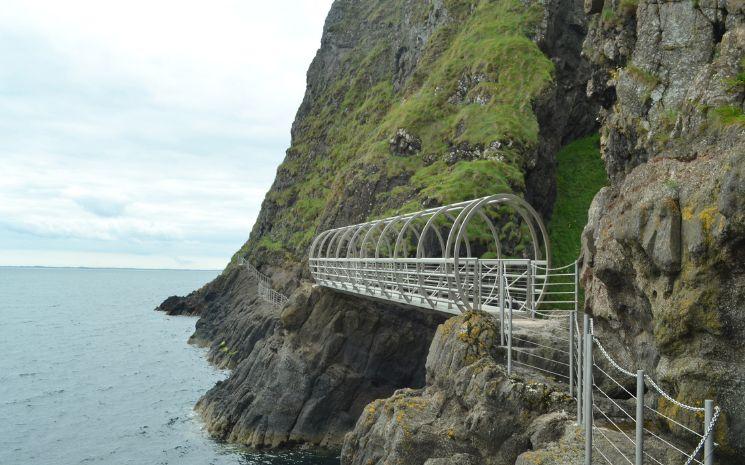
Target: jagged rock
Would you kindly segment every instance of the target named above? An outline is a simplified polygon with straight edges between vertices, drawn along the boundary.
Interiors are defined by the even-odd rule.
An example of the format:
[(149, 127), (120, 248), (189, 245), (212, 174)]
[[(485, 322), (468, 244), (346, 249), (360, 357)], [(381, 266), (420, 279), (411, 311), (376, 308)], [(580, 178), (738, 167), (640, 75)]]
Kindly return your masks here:
[[(606, 346), (626, 367), (643, 368), (682, 401), (693, 403), (713, 397), (725, 412), (717, 433), (721, 463), (741, 463), (745, 458), (745, 381), (740, 374), (745, 370), (745, 214), (742, 174), (745, 170), (745, 131), (741, 123), (725, 124), (717, 119), (717, 109), (729, 104), (742, 109), (745, 87), (726, 84), (740, 71), (745, 50), (745, 12), (741, 3), (704, 0), (697, 2), (640, 2), (634, 18), (610, 28), (601, 15), (592, 15), (584, 50), (595, 66), (591, 92), (617, 94), (603, 117), (602, 149), (611, 185), (596, 196), (583, 237), (583, 280), (586, 291), (586, 308), (594, 315), (599, 334)], [(658, 401), (662, 411), (701, 431), (700, 419), (690, 418), (665, 401)]]
[(542, 383), (529, 381), (518, 376), (508, 377), (503, 366), (499, 362), (497, 325), (492, 317), (479, 313), (467, 313), (448, 320), (437, 329), (427, 360), (427, 386), (418, 390), (399, 390), (390, 398), (377, 400), (366, 407), (352, 432), (345, 439), (341, 457), (344, 465), (399, 463), (410, 465), (456, 463), (460, 458), (474, 464), (513, 464), (519, 454), (531, 447), (531, 437), (540, 442), (556, 435), (552, 430), (557, 419), (542, 415), (568, 409), (573, 402), (569, 396)]
[(389, 144), (391, 152), (395, 155), (400, 156), (410, 156), (418, 153), (421, 149), (421, 140), (417, 137), (411, 134), (404, 129), (399, 128), (393, 138), (390, 139)]
[[(375, 398), (390, 395), (397, 387), (422, 385), (424, 381), (424, 364), (427, 346), (421, 341), (429, 341), (441, 317), (414, 310), (381, 305), (370, 301), (351, 298), (321, 287), (305, 285), (295, 292), (282, 312), (273, 311), (268, 330), (259, 341), (250, 341), (250, 348), (240, 351), (241, 358), (228, 379), (219, 383), (198, 402), (196, 409), (204, 418), (209, 432), (217, 438), (257, 447), (272, 447), (300, 443), (332, 447), (339, 447), (344, 434), (351, 428), (365, 404)], [(241, 315), (242, 321), (250, 321), (252, 312), (267, 312), (265, 305), (261, 304)], [(242, 327), (239, 333), (250, 338), (251, 332)]]

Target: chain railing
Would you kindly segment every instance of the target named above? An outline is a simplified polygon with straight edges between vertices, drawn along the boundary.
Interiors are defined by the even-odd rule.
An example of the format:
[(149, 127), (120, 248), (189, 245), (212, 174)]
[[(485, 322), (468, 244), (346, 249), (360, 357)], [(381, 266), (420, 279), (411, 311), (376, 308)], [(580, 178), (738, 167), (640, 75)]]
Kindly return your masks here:
[[(594, 456), (610, 464), (690, 464), (712, 465), (714, 451), (713, 430), (721, 413), (711, 400), (702, 400), (703, 408), (684, 404), (668, 394), (645, 372), (624, 369), (608, 352), (595, 335), (591, 319), (584, 315), (581, 329), (577, 316), (579, 299), (578, 262), (552, 269), (548, 236), (540, 216), (523, 200), (510, 194), (497, 195), (325, 231), (316, 236), (309, 250), (310, 273), (318, 284), (345, 292), (455, 314), (476, 309), (496, 315), (500, 324), (500, 343), (505, 349), (508, 374), (517, 369), (528, 369), (567, 384), (570, 393), (577, 403), (577, 422), (585, 428), (585, 465), (591, 465)], [(499, 237), (500, 211), (504, 208), (513, 211), (530, 234), (524, 258), (506, 258)], [(654, 391), (651, 400), (663, 399), (675, 408), (676, 412), (667, 414), (644, 401), (645, 390)], [(482, 243), (468, 241), (469, 230), (479, 230), (492, 232), (487, 255)], [(274, 299), (268, 279), (253, 269), (265, 299)], [(672, 425), (675, 439), (671, 439), (655, 425)], [(607, 363), (600, 367), (593, 358), (594, 349)], [(695, 418), (677, 419), (679, 411), (693, 414)], [(659, 450), (675, 458), (658, 457)], [(692, 437), (680, 439), (677, 430)], [(614, 397), (614, 391), (623, 393), (624, 399)], [(625, 404), (635, 402), (633, 411)], [(695, 422), (702, 422), (700, 433)], [(618, 381), (618, 373), (627, 379)]]
[[(578, 405), (578, 424), (583, 425), (585, 432), (585, 465), (591, 465), (594, 452), (610, 465), (625, 464), (641, 465), (645, 463), (663, 465), (670, 463), (712, 465), (714, 458), (713, 430), (722, 410), (710, 400), (702, 400), (703, 407), (692, 406), (679, 401), (665, 391), (643, 370), (634, 371), (623, 368), (609, 353), (595, 334), (593, 320), (585, 314), (582, 332), (576, 323), (574, 330), (582, 348), (583, 371), (578, 373), (577, 393)], [(645, 401), (645, 388), (649, 388), (675, 407), (676, 414), (665, 414)], [(655, 420), (672, 426), (680, 431), (676, 439), (666, 438), (660, 430), (655, 431)], [(618, 399), (610, 395), (608, 385), (623, 392), (635, 405), (633, 412)], [(593, 354), (595, 348), (609, 366), (604, 368), (596, 363)], [(699, 421), (702, 413), (704, 418), (700, 433), (689, 425)], [(675, 418), (681, 412), (693, 413), (693, 418)], [(625, 382), (612, 375), (613, 370), (626, 378)], [(630, 392), (628, 386), (636, 383), (636, 393)], [(689, 436), (688, 440), (679, 437), (683, 433)], [(655, 447), (646, 447), (650, 443), (655, 443)], [(609, 406), (615, 409), (615, 415), (611, 412)], [(660, 451), (664, 451), (665, 457), (660, 457)], [(610, 436), (614, 436), (619, 440), (615, 441)], [(691, 448), (692, 442), (697, 445)]]
[(271, 286), (271, 282), (268, 276), (264, 275), (245, 259), (241, 258), (240, 260), (240, 264), (246, 267), (250, 275), (257, 279), (258, 297), (262, 300), (269, 303), (276, 308), (282, 308), (288, 300), (288, 297), (274, 290)]

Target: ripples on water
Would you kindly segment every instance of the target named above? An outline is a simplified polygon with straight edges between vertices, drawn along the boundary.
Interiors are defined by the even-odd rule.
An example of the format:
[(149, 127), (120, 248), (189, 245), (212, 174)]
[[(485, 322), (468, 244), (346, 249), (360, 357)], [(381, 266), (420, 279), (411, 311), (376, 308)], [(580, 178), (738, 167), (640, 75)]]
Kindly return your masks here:
[(216, 443), (208, 438), (192, 409), (197, 398), (227, 374), (210, 366), (202, 350), (185, 344), (197, 319), (186, 317), (169, 317), (153, 310), (166, 296), (190, 292), (216, 276), (217, 272), (15, 268), (0, 268), (0, 464), (17, 465), (118, 464), (251, 465), (338, 464), (338, 458), (315, 456), (306, 453), (258, 454), (237, 447)]

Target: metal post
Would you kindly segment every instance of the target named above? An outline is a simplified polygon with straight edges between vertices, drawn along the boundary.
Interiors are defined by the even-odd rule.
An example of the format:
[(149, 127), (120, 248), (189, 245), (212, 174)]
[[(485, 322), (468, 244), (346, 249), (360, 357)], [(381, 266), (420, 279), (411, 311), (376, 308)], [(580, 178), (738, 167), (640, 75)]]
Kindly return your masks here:
[[(576, 358), (577, 362), (576, 383), (577, 405), (577, 411), (576, 415), (577, 419), (577, 425), (582, 426), (582, 414), (583, 410), (582, 397), (582, 373), (584, 366), (582, 362), (583, 358), (582, 357), (584, 348), (583, 341), (583, 336), (580, 331), (577, 335), (577, 340), (576, 345), (577, 349)], [(577, 314), (574, 318), (578, 318)], [(576, 325), (577, 329), (580, 325)]]
[(592, 398), (592, 334), (585, 335), (584, 353), (584, 396), (585, 398), (584, 405), (585, 452), (584, 465), (592, 465), (592, 447), (593, 425)]
[(533, 297), (534, 299), (533, 290), (533, 272), (532, 267), (533, 261), (528, 259), (527, 266), (527, 273), (526, 277), (527, 281), (526, 286), (526, 298), (527, 310), (530, 311), (531, 318), (535, 318), (535, 309), (533, 303)]
[(513, 331), (512, 325), (513, 321), (512, 316), (513, 316), (512, 303), (512, 299), (510, 298), (509, 306), (508, 311), (509, 313), (508, 340), (507, 369), (508, 375), (511, 375), (512, 369), (512, 329)]
[(499, 300), (500, 314), (501, 342), (501, 346), (504, 347), (505, 345), (505, 317), (504, 313), (505, 299), (504, 290), (505, 292), (504, 279), (504, 262), (500, 259), (499, 266), (498, 276), (499, 282), (498, 281), (499, 289)]
[[(714, 461), (714, 449), (713, 436), (714, 432), (712, 431), (706, 438), (704, 445), (704, 465), (713, 465)], [(713, 418), (714, 407), (713, 400), (707, 400), (704, 401), (705, 416), (704, 425), (704, 433), (708, 430)]]
[(572, 396), (574, 395), (574, 323), (573, 325), (575, 316), (574, 312), (570, 312), (569, 317), (569, 349), (568, 353), (569, 365), (569, 395)]
[(644, 390), (645, 386), (643, 370), (638, 370), (637, 373), (636, 408), (636, 425), (635, 448), (635, 465), (643, 465), (644, 460), (643, 455), (643, 446), (644, 438), (643, 434), (644, 430)]
[(578, 261), (574, 261), (574, 308), (575, 314), (578, 310), (578, 302), (579, 294), (578, 290), (579, 286), (578, 273)]
[(481, 270), (481, 261), (478, 259), (475, 260), (476, 266), (476, 270), (475, 270), (477, 282), (476, 296), (475, 297), (476, 301), (476, 305), (473, 306), (477, 310), (481, 310), (482, 306), (481, 295), (482, 288), (481, 290), (482, 283), (481, 282), (482, 277)]

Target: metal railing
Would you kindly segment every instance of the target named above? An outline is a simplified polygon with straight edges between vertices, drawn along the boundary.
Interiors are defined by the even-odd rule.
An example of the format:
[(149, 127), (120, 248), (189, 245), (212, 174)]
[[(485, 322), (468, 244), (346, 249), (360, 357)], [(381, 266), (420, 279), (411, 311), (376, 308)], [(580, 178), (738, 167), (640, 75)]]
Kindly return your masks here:
[[(548, 236), (540, 216), (523, 200), (511, 194), (497, 195), (325, 231), (316, 237), (309, 251), (310, 272), (318, 284), (341, 291), (454, 314), (472, 310), (480, 310), (496, 315), (500, 325), (500, 343), (505, 348), (507, 371), (527, 369), (567, 384), (569, 392), (577, 403), (577, 422), (585, 428), (585, 464), (590, 465), (594, 457), (609, 464), (662, 465), (672, 463), (712, 465), (714, 452), (713, 430), (721, 411), (711, 400), (701, 400), (701, 406), (687, 405), (670, 396), (647, 373), (623, 369), (607, 352), (592, 330), (592, 320), (584, 315), (581, 329), (577, 318), (579, 297), (578, 262), (552, 269)], [(499, 238), (500, 212), (510, 207), (530, 235), (526, 258), (504, 258)], [(483, 257), (483, 243), (469, 241), (469, 231), (477, 232), (476, 225), (491, 232), (492, 259), (473, 257), (478, 249)], [(659, 406), (659, 398), (674, 406), (675, 414), (664, 413)], [(599, 365), (593, 357), (594, 350), (600, 353), (609, 366)], [(608, 384), (626, 397), (616, 399)], [(626, 380), (618, 380), (614, 371), (624, 376)], [(628, 407), (629, 398), (634, 401), (633, 409)], [(652, 392), (645, 401), (644, 390)]]
[(280, 308), (284, 306), (288, 300), (288, 297), (274, 290), (271, 286), (271, 282), (268, 276), (264, 275), (245, 259), (241, 258), (239, 263), (247, 268), (250, 275), (257, 279), (258, 297), (262, 300), (270, 304), (275, 308)]
[[(582, 369), (577, 371), (576, 398), (578, 402), (577, 422), (585, 429), (585, 465), (590, 465), (594, 453), (609, 464), (630, 464), (634, 465), (651, 464), (664, 465), (671, 463), (710, 465), (714, 464), (714, 450), (713, 431), (722, 409), (709, 400), (702, 400), (701, 407), (689, 405), (679, 401), (665, 391), (643, 370), (634, 371), (623, 368), (608, 352), (595, 335), (593, 321), (585, 314), (582, 331), (576, 322), (574, 329), (577, 349), (582, 351), (577, 360)], [(675, 414), (665, 413), (645, 400), (645, 390), (653, 393), (649, 398), (663, 399), (675, 407)], [(610, 394), (608, 386), (619, 390), (634, 403), (632, 409)], [(661, 424), (677, 431), (674, 440), (654, 425)], [(598, 352), (609, 366), (603, 367), (596, 363), (593, 352)], [(629, 388), (629, 384), (635, 384), (635, 393)], [(696, 431), (696, 423), (700, 424), (700, 430)], [(660, 451), (664, 451), (665, 456), (660, 456)], [(656, 447), (647, 447), (651, 443)]]
[(487, 259), (463, 258), (459, 260), (439, 258), (380, 258), (376, 259), (360, 258), (309, 258), (309, 264), (312, 276), (318, 284), (346, 292), (422, 307), (453, 314), (469, 309), (481, 310), (493, 313), (499, 312), (508, 299), (522, 311), (534, 307), (533, 303), (541, 300), (544, 293), (544, 284), (547, 280), (545, 269), (546, 262), (523, 259)]

